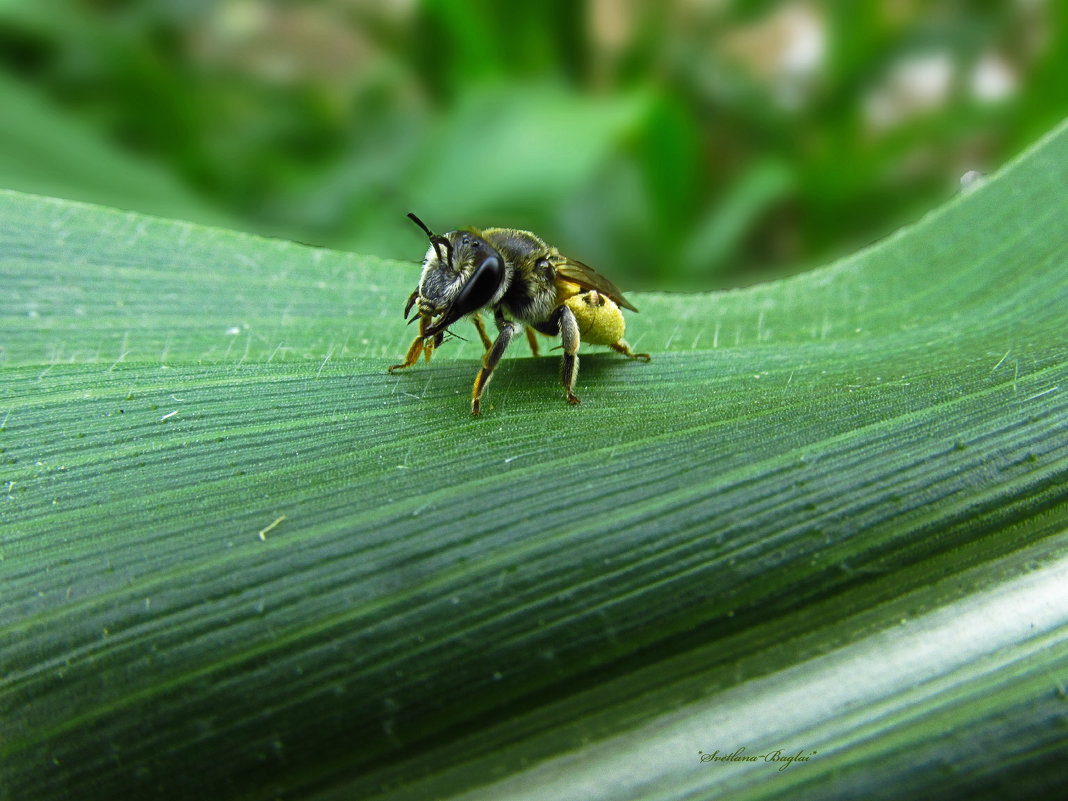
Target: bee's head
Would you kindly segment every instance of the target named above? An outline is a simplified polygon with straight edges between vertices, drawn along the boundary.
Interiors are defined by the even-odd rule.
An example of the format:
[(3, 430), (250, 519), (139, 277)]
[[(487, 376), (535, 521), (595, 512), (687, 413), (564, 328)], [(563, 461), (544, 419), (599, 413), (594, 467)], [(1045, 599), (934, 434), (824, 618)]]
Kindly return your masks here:
[[(473, 230), (459, 230), (436, 236), (416, 215), (409, 213), (409, 217), (428, 235), (431, 244), (427, 251), (418, 291), (419, 313), (442, 316), (426, 329), (425, 333), (429, 336), (440, 332), (460, 318), (499, 300), (510, 282), (510, 272), (499, 252)], [(414, 293), (405, 312), (406, 317), (416, 299)]]

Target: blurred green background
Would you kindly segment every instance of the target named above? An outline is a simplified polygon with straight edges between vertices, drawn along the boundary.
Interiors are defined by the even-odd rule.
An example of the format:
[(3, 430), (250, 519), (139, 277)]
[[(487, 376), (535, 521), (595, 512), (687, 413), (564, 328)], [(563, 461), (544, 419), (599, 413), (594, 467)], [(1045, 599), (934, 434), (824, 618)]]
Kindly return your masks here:
[(509, 225), (531, 229), (630, 288), (705, 288), (741, 285), (814, 265), (879, 238), (952, 196), (967, 171), (991, 172), (1068, 114), (1068, 4), (1059, 0), (808, 2), (489, 0), (332, 0), (286, 3), (190, 0), (0, 0), (0, 186), (212, 223), (380, 256), (419, 260), (426, 240), (403, 215), (413, 209), (433, 227)]

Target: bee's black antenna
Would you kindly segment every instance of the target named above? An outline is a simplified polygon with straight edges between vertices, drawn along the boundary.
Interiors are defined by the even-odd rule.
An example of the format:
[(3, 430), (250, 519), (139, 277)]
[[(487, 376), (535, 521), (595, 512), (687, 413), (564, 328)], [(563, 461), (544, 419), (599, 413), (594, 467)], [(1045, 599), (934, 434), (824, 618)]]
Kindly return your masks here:
[(425, 232), (430, 240), (435, 240), (435, 235), (428, 227), (418, 216), (411, 212), (406, 215)]
[(445, 237), (441, 236), (435, 235), (421, 219), (410, 211), (407, 216), (425, 232), (433, 245), (440, 261), (447, 262), (447, 259), (443, 256), (440, 245), (444, 245), (447, 252), (451, 251), (451, 245)]

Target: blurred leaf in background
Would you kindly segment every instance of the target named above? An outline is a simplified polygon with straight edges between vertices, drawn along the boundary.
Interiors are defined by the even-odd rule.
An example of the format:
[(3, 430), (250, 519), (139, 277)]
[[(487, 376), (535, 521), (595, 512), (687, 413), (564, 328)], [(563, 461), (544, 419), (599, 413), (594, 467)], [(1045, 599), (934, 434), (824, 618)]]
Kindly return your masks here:
[(434, 227), (505, 224), (534, 228), (566, 251), (637, 287), (708, 287), (751, 283), (772, 271), (799, 270), (882, 236), (945, 199), (968, 170), (991, 171), (1068, 113), (1068, 7), (1048, 0), (988, 2), (729, 2), (604, 0), (539, 2), (334, 0), (289, 4), (236, 0), (182, 3), (37, 0), (0, 4), (0, 97), (9, 113), (0, 142), (0, 186), (245, 228), (257, 232), (400, 258), (418, 258), (423, 243), (403, 213), (415, 209)]

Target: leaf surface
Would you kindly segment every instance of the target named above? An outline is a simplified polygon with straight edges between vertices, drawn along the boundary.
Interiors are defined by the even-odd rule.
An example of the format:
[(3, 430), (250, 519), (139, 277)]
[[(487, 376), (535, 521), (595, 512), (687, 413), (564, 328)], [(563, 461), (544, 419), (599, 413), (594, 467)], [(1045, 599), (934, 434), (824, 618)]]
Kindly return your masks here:
[[(482, 349), (472, 329), (435, 352), (433, 363), (388, 376), (413, 335), (400, 316), (419, 266), (308, 248), (199, 226), (9, 192), (0, 194), (0, 539), (3, 792), (12, 798), (161, 797), (333, 798), (562, 797), (600, 798), (827, 797), (835, 786), (843, 797), (993, 795), (1004, 786), (1036, 797), (1062, 778), (1068, 625), (1063, 583), (1068, 466), (1068, 195), (1068, 131), (1063, 126), (998, 175), (879, 245), (812, 273), (743, 290), (707, 295), (636, 294), (626, 336), (651, 364), (584, 349), (575, 408), (563, 402), (557, 357), (534, 359), (518, 345), (499, 367), (478, 420), (469, 416), (469, 393)], [(817, 752), (784, 772), (766, 763), (700, 763), (700, 755), (742, 747), (755, 754), (779, 748)], [(985, 622), (1044, 612), (1034, 627), (1003, 624), (986, 640)], [(850, 685), (849, 664), (871, 680)]]

